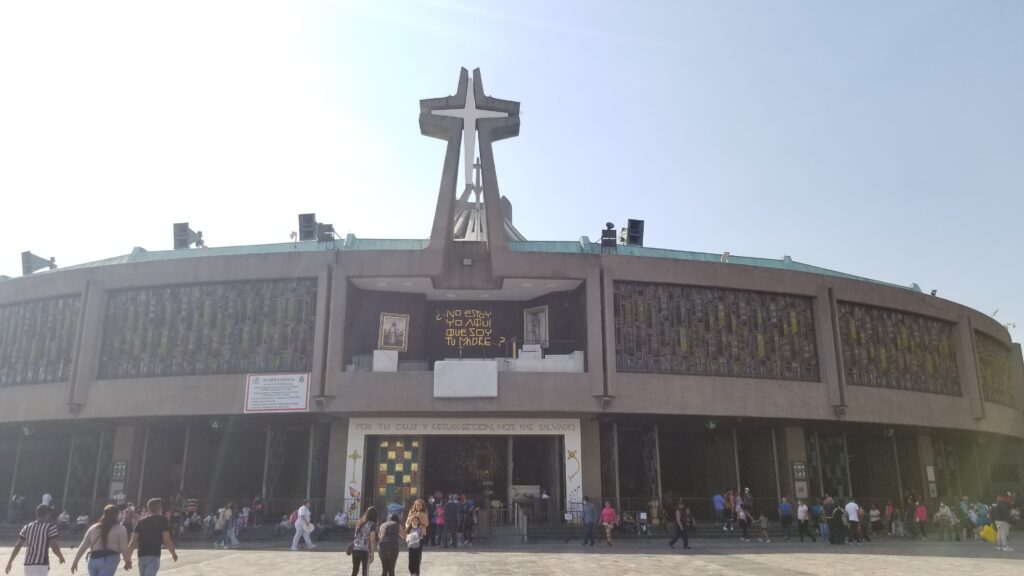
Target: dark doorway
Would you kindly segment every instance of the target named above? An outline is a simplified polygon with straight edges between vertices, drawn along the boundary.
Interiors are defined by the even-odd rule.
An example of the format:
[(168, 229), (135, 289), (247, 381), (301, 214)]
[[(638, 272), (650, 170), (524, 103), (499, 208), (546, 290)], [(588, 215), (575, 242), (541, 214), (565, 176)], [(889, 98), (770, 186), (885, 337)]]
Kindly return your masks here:
[(424, 438), (425, 451), (424, 475), (422, 489), (428, 494), (440, 491), (446, 494), (455, 492), (466, 494), (481, 501), (494, 500), (506, 501), (508, 481), (508, 438), (501, 436), (428, 436)]

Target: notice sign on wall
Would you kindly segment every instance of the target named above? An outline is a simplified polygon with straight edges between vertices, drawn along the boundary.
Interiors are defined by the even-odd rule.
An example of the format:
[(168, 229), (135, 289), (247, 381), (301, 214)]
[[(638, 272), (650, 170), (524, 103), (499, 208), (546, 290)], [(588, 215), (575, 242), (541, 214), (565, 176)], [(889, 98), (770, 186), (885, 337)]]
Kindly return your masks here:
[(244, 411), (246, 413), (293, 412), (309, 412), (309, 389), (310, 373), (299, 373), (297, 374), (253, 374), (247, 375), (246, 393)]

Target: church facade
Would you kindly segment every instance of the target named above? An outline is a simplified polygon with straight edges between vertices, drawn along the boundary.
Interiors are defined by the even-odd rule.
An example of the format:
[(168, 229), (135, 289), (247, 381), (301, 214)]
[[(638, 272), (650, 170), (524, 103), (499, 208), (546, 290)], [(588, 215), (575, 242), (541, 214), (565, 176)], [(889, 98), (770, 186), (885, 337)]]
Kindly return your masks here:
[(209, 506), (261, 497), (284, 511), (307, 496), (325, 511), (457, 490), (499, 509), (521, 495), (547, 490), (562, 509), (574, 510), (584, 495), (659, 514), (649, 503), (691, 498), (699, 515), (714, 493), (746, 486), (769, 507), (781, 497), (834, 496), (886, 500), (911, 491), (929, 498), (986, 497), (1024, 481), (1024, 365), (1020, 349), (1003, 326), (982, 312), (918, 291), (791, 261), (696, 253), (588, 240), (528, 242), (512, 224), (511, 203), (500, 194), (493, 143), (519, 134), (519, 103), (486, 96), (479, 72), (462, 71), (455, 96), (421, 101), (420, 131), (447, 144), (431, 237), (424, 240), (328, 239), (272, 245), (151, 252), (139, 249), (123, 257), (0, 282), (0, 495), (51, 493), (75, 515), (112, 499), (197, 498)]

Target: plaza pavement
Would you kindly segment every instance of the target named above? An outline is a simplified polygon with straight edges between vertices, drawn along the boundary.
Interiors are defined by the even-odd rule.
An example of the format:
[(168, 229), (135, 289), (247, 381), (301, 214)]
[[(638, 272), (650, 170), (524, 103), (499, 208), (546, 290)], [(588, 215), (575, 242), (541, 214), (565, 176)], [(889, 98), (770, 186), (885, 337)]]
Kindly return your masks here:
[[(422, 568), (423, 576), (559, 576), (600, 574), (613, 576), (695, 574), (715, 576), (773, 576), (787, 574), (833, 576), (930, 576), (983, 574), (991, 576), (1024, 574), (1024, 552), (1000, 553), (989, 544), (973, 543), (914, 542), (885, 539), (858, 547), (775, 542), (742, 544), (730, 539), (691, 540), (691, 550), (669, 549), (666, 540), (622, 541), (610, 548), (600, 545), (584, 549), (578, 542), (480, 547), (459, 550), (427, 549)], [(306, 576), (347, 575), (351, 573), (351, 560), (343, 552), (344, 543), (325, 543), (313, 552), (292, 552), (277, 543), (243, 543), (242, 549), (225, 551), (208, 548), (182, 548), (179, 563), (173, 564), (165, 553), (161, 575), (175, 576), (298, 575)], [(402, 552), (396, 574), (407, 574), (407, 556)], [(49, 574), (70, 574), (69, 564), (54, 567)], [(6, 562), (12, 547), (0, 546), (0, 557)], [(380, 564), (375, 562), (369, 574), (380, 575)], [(64, 542), (65, 557), (70, 561), (74, 554)], [(118, 574), (138, 574), (135, 567), (130, 573), (119, 570)], [(20, 564), (11, 573), (21, 575)], [(1018, 550), (1024, 549), (1024, 542), (1018, 542)], [(87, 573), (81, 564), (79, 574)]]

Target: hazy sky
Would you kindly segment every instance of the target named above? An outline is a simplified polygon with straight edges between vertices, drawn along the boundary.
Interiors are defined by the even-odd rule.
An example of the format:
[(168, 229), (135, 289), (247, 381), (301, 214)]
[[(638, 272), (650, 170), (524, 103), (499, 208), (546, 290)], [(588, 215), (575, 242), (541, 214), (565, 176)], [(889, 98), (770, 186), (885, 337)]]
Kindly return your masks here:
[(299, 212), (317, 212), (320, 220), (361, 237), (428, 237), (445, 143), (418, 134), (418, 99), (454, 93), (460, 67), (480, 67), (488, 94), (522, 102), (522, 135), (495, 146), (500, 186), (515, 204), (515, 224), (529, 240), (597, 238), (604, 221), (646, 220), (646, 245), (796, 260), (900, 284), (921, 287), (1021, 326), (1013, 336), (1024, 336), (1024, 272), (1020, 229), (1024, 193), (1024, 2), (1007, 1), (489, 2), (479, 0), (308, 2), (59, 2), (6, 0), (0, 11), (0, 274), (18, 275), (23, 249), (69, 265), (128, 253), (132, 247), (171, 249), (173, 222), (188, 221), (214, 246), (287, 241)]

